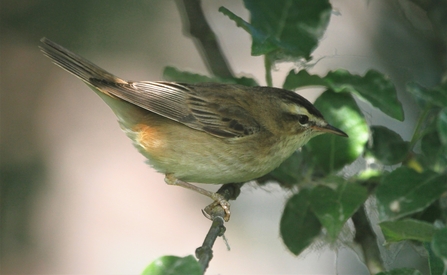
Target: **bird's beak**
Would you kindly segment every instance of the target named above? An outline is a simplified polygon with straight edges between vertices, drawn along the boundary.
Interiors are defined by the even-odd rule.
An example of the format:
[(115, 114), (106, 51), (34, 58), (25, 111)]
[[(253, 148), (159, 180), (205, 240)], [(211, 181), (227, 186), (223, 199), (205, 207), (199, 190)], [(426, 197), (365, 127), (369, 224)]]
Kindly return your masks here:
[(324, 126), (320, 126), (316, 125), (311, 128), (315, 129), (317, 131), (325, 133), (330, 133), (344, 137), (348, 137), (348, 135), (344, 132), (337, 128), (332, 126), (333, 125), (328, 124)]

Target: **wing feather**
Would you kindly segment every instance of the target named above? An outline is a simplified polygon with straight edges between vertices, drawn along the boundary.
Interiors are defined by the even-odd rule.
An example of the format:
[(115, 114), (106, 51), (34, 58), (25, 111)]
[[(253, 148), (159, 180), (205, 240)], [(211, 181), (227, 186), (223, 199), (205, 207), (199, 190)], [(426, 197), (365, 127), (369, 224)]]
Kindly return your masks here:
[(240, 105), (231, 95), (226, 95), (219, 92), (213, 93), (213, 89), (211, 88), (197, 90), (191, 85), (168, 82), (152, 82), (148, 81), (140, 82), (128, 82), (127, 84), (117, 83), (107, 83), (103, 81), (90, 79), (98, 88), (107, 90), (107, 92), (115, 96), (145, 109), (181, 123), (196, 130), (204, 131), (215, 136), (226, 138), (247, 136), (259, 132), (261, 126), (252, 117), (247, 110)]
[(168, 82), (152, 82), (148, 81), (134, 82), (120, 79), (80, 56), (43, 37), (41, 48), (44, 54), (51, 59), (57, 65), (71, 73), (89, 85), (93, 86), (100, 92), (112, 97), (116, 97), (150, 111), (183, 124), (194, 129), (206, 132), (215, 136), (224, 138), (233, 137), (241, 137), (251, 135), (260, 131), (260, 125), (247, 110), (247, 104), (240, 95), (248, 92), (237, 85), (230, 85), (206, 83), (193, 85)]

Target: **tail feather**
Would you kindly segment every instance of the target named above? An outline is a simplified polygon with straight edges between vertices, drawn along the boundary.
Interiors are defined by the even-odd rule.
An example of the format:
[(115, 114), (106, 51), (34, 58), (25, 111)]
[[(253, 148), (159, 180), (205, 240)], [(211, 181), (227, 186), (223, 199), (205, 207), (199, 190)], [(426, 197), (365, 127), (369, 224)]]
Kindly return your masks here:
[(125, 84), (127, 82), (117, 77), (94, 64), (87, 60), (73, 53), (59, 45), (44, 37), (40, 40), (43, 44), (39, 46), (44, 55), (51, 59), (53, 63), (65, 70), (71, 73), (89, 85), (95, 86), (91, 79), (98, 80), (103, 80)]

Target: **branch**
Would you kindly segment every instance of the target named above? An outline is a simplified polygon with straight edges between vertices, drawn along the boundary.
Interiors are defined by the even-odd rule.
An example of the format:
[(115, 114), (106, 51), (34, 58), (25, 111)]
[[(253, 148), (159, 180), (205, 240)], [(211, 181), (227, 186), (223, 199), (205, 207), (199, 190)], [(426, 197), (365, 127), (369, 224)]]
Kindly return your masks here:
[(222, 51), (218, 43), (217, 38), (207, 22), (202, 9), (200, 0), (177, 0), (176, 2), (181, 15), (183, 19), (183, 24), (187, 36), (192, 37), (196, 44), (196, 46), (199, 50), (208, 69), (213, 75), (224, 78), (233, 78), (234, 76)]
[[(206, 236), (202, 246), (197, 248), (195, 254), (199, 261), (199, 263), (202, 267), (203, 272), (205, 272), (213, 256), (212, 248), (217, 238), (224, 235), (226, 229), (224, 225), (224, 218), (226, 214), (223, 208), (218, 204), (213, 203), (205, 208), (204, 212), (211, 217), (212, 221), (213, 221), (211, 227)], [(240, 193), (240, 189), (243, 184), (225, 184), (216, 192), (223, 196), (227, 200), (234, 200), (238, 197)]]
[(356, 232), (354, 240), (356, 242), (361, 246), (366, 265), (371, 275), (380, 272), (385, 271), (385, 268), (383, 262), (377, 242), (376, 236), (367, 218), (365, 210), (363, 205), (352, 217), (352, 220), (354, 224)]

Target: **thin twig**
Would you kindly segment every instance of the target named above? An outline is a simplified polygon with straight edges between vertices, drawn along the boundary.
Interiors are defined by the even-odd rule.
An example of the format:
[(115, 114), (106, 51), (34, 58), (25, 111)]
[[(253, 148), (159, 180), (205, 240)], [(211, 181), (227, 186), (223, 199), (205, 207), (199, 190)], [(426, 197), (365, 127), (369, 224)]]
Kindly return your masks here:
[(183, 24), (186, 35), (192, 37), (196, 43), (196, 46), (199, 50), (205, 63), (212, 74), (219, 77), (228, 78), (232, 78), (234, 76), (223, 53), (217, 40), (216, 36), (208, 24), (205, 17), (202, 9), (200, 0), (177, 0), (176, 2), (183, 19)]
[(272, 62), (271, 58), (267, 53), (264, 57), (264, 64), (265, 70), (266, 76), (265, 74), (267, 86), (273, 87), (272, 74)]
[[(209, 230), (201, 247), (196, 248), (196, 255), (203, 270), (205, 272), (213, 256), (212, 248), (214, 244), (216, 239), (224, 234), (226, 229), (224, 225), (224, 218), (226, 214), (223, 208), (218, 204), (213, 203), (205, 209), (207, 216), (210, 216), (213, 222)], [(243, 184), (225, 184), (216, 192), (220, 194), (227, 200), (235, 200), (240, 193), (240, 189)]]
[(376, 236), (368, 220), (364, 207), (361, 207), (352, 217), (356, 232), (354, 241), (361, 245), (366, 266), (371, 274), (375, 274), (379, 272), (385, 271), (383, 262), (377, 242)]
[(224, 225), (224, 219), (220, 216), (215, 216), (213, 220), (211, 227), (201, 247), (198, 247), (195, 252), (196, 256), (197, 257), (202, 268), (203, 272), (205, 272), (213, 256), (212, 248), (216, 239), (224, 234), (226, 229)]

